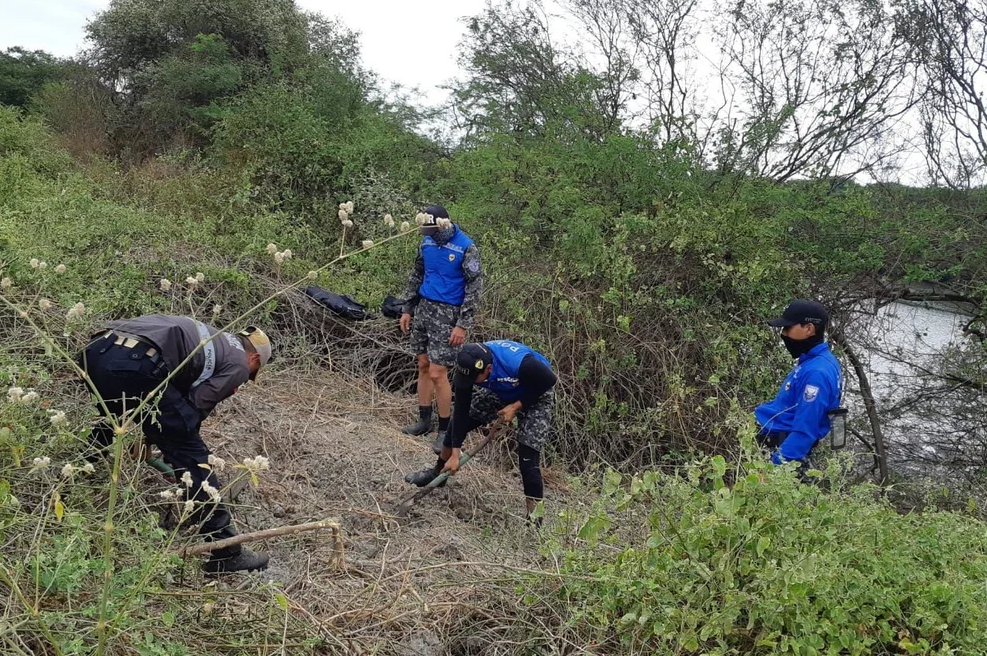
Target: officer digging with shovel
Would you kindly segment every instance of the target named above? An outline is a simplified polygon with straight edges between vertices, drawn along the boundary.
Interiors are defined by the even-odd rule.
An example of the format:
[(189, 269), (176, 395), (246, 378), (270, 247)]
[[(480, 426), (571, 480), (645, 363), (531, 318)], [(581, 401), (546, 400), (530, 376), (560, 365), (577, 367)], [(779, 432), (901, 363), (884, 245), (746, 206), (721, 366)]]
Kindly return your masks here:
[(528, 521), (537, 503), (543, 499), (543, 481), (540, 466), (540, 452), (551, 436), (553, 427), (554, 387), (558, 379), (545, 356), (518, 342), (501, 340), (466, 345), (459, 351), (454, 379), (455, 391), (455, 405), (452, 423), (435, 466), (408, 475), (405, 481), (422, 488), (445, 470), (454, 475), (459, 467), (462, 445), (468, 432), (497, 420), (509, 423), (518, 415), (518, 461), (526, 502)]
[[(138, 420), (148, 441), (158, 446), (166, 462), (173, 467), (177, 478), (190, 477), (192, 485), (185, 485), (186, 498), (200, 502), (192, 520), (200, 523), (199, 531), (209, 542), (236, 536), (229, 509), (215, 498), (222, 485), (208, 465), (210, 451), (200, 436), (200, 425), (218, 403), (229, 397), (247, 380), (253, 380), (272, 357), (271, 342), (260, 329), (252, 327), (238, 334), (222, 333), (209, 341), (182, 368), (178, 368), (202, 341), (220, 332), (192, 318), (162, 315), (149, 315), (109, 323), (105, 330), (94, 337), (80, 358), (80, 365), (112, 414), (122, 422), (127, 410), (132, 410), (173, 371), (177, 372)], [(213, 550), (203, 569), (212, 573), (264, 569), (270, 556), (256, 553), (241, 546)], [(113, 443), (114, 431), (109, 422), (100, 422), (92, 431), (92, 446), (103, 452)], [(97, 403), (100, 413), (106, 414), (102, 404)]]

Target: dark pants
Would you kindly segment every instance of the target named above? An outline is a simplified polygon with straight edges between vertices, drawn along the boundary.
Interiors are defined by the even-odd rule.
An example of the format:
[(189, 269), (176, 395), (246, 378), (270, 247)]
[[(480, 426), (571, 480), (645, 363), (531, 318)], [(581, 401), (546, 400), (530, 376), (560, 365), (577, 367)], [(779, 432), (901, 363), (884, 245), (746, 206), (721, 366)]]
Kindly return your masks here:
[[(156, 403), (150, 403), (133, 422), (140, 424), (145, 437), (160, 449), (166, 462), (173, 467), (178, 480), (188, 471), (193, 484), (185, 489), (186, 498), (201, 502), (191, 519), (200, 523), (200, 532), (210, 541), (234, 536), (230, 512), (224, 504), (213, 502), (201, 487), (206, 481), (218, 491), (222, 486), (212, 470), (198, 466), (207, 463), (210, 451), (199, 435), (200, 415), (178, 388), (169, 383)], [(132, 410), (167, 377), (168, 371), (158, 353), (153, 358), (146, 355), (151, 345), (139, 343), (132, 348), (114, 344), (111, 338), (96, 338), (86, 349), (81, 365), (87, 372), (93, 385), (99, 393), (111, 414), (120, 421), (127, 412)], [(103, 420), (92, 430), (92, 447), (103, 451), (113, 443), (113, 426)], [(214, 552), (214, 557), (228, 557), (240, 552), (240, 546)], [(103, 406), (97, 402), (98, 410), (105, 416)]]
[(768, 432), (761, 428), (756, 437), (757, 443), (763, 448), (772, 452), (778, 449), (788, 436), (788, 433), (775, 431)]
[[(531, 408), (518, 412), (518, 442), (517, 449), (518, 465), (525, 496), (532, 499), (541, 500), (544, 496), (544, 487), (542, 473), (540, 467), (540, 450), (549, 441), (552, 431), (552, 418), (554, 403), (554, 391), (549, 391)], [(509, 403), (492, 392), (483, 388), (473, 388), (469, 418), (466, 433), (489, 424), (497, 419), (497, 412)], [(453, 431), (447, 431), (444, 446), (451, 448)]]

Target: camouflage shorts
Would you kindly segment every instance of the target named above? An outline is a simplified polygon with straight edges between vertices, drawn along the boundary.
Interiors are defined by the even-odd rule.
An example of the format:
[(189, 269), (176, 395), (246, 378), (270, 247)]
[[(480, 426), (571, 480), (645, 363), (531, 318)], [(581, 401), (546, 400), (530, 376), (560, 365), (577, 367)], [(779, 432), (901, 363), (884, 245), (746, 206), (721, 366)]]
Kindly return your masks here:
[[(517, 441), (540, 452), (544, 445), (550, 441), (553, 431), (554, 390), (549, 390), (531, 408), (525, 408), (518, 413), (518, 422)], [(474, 387), (470, 410), (471, 418), (485, 425), (497, 420), (497, 411), (509, 404), (491, 391), (481, 387)]]
[(426, 353), (430, 362), (441, 366), (452, 367), (455, 363), (459, 348), (448, 345), (451, 333), (458, 320), (460, 307), (421, 299), (416, 308), (411, 327), (411, 346), (416, 355)]

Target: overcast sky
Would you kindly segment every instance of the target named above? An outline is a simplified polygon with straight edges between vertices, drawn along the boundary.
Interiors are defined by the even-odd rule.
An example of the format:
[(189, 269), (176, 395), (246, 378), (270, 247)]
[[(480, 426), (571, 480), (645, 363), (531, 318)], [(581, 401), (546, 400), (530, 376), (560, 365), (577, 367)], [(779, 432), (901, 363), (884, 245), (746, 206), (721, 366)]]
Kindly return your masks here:
[[(457, 74), (456, 49), (465, 28), (460, 18), (478, 13), (484, 6), (485, 0), (295, 0), (301, 8), (338, 18), (350, 28), (360, 32), (364, 64), (386, 79), (410, 87), (417, 86), (427, 94)], [(63, 57), (72, 56), (85, 46), (84, 31), (87, 20), (110, 4), (108, 0), (0, 0), (0, 50), (15, 46), (44, 50)]]

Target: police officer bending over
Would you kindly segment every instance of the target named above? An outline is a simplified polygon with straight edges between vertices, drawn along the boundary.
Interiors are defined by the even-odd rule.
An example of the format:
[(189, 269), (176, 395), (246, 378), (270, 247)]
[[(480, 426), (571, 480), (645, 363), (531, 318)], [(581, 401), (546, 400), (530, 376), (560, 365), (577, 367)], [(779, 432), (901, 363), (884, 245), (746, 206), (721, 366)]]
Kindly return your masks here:
[[(267, 336), (258, 328), (250, 328), (238, 334), (224, 333), (206, 343), (170, 380), (157, 400), (139, 420), (145, 437), (160, 449), (166, 462), (174, 468), (177, 477), (191, 476), (192, 485), (186, 487), (186, 498), (202, 503), (193, 516), (206, 540), (219, 540), (235, 536), (230, 511), (223, 503), (212, 501), (205, 484), (217, 491), (222, 487), (213, 470), (199, 465), (207, 465), (210, 452), (200, 435), (200, 425), (218, 403), (232, 395), (242, 383), (253, 379), (271, 358), (272, 348)], [(217, 334), (217, 330), (191, 318), (161, 315), (148, 315), (132, 319), (111, 322), (86, 348), (80, 363), (109, 410), (120, 421), (128, 410), (132, 410), (194, 351), (201, 341)], [(204, 567), (207, 572), (223, 572), (266, 568), (269, 557), (238, 546), (213, 551)], [(92, 438), (95, 447), (104, 449), (112, 444), (115, 434), (108, 422), (101, 422), (93, 429)]]
[(540, 467), (540, 452), (551, 436), (553, 425), (554, 388), (557, 378), (545, 356), (518, 342), (502, 340), (464, 345), (458, 356), (455, 377), (455, 407), (450, 433), (445, 439), (441, 453), (434, 467), (407, 475), (406, 481), (422, 488), (445, 470), (454, 475), (459, 467), (461, 450), (466, 434), (499, 418), (507, 424), (519, 415), (517, 436), (518, 446), (518, 462), (529, 516), (543, 496), (543, 482)]
[(482, 287), (482, 273), (478, 250), (472, 240), (455, 223), (440, 229), (438, 219), (448, 220), (448, 212), (443, 206), (433, 205), (423, 211), (430, 219), (419, 230), (423, 237), (414, 268), (402, 297), (407, 299), (400, 321), (401, 330), (406, 333), (411, 332), (411, 345), (417, 355), (418, 375), (419, 421), (403, 428), (402, 432), (412, 435), (425, 435), (431, 432), (432, 396), (434, 391), (438, 413), (438, 434), (433, 446), (434, 453), (440, 453), (450, 421), (452, 392), (448, 377), (448, 368), (455, 364), (457, 351), (465, 342), (466, 332), (472, 328), (478, 308)]
[(841, 395), (841, 368), (824, 337), (829, 317), (826, 307), (815, 301), (807, 300), (793, 300), (784, 311), (782, 317), (767, 321), (770, 326), (781, 328), (781, 336), (786, 348), (797, 363), (786, 377), (774, 400), (759, 405), (754, 411), (759, 426), (758, 443), (772, 451), (772, 462), (777, 465), (787, 461), (800, 462), (800, 470), (806, 470), (811, 451), (815, 444), (829, 433), (831, 427), (828, 412), (839, 406)]

